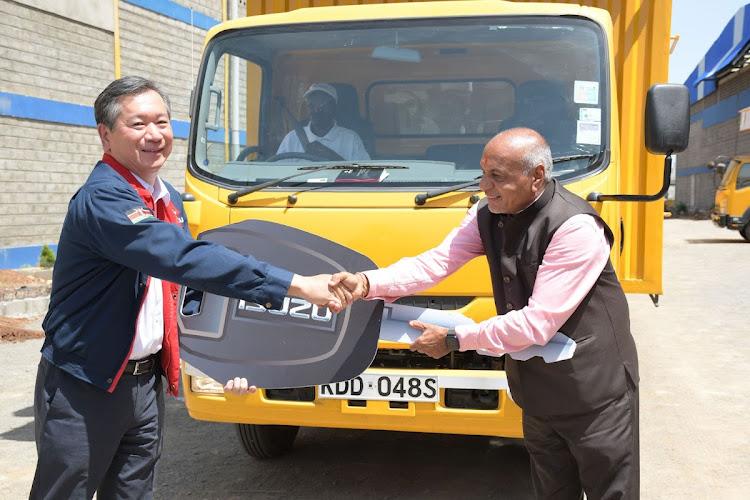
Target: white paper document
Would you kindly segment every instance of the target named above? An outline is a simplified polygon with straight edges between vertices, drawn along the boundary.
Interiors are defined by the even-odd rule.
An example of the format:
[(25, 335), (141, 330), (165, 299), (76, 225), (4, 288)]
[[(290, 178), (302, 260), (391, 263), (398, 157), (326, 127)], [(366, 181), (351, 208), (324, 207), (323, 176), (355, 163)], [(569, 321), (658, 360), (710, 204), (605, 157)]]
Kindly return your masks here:
[[(454, 311), (447, 311), (394, 304), (385, 304), (381, 326), (380, 339), (390, 341), (410, 344), (420, 336), (423, 332), (409, 326), (408, 322), (414, 320), (446, 327), (453, 327), (465, 324), (474, 324), (474, 321), (463, 315)], [(540, 356), (548, 363), (569, 359), (573, 356), (576, 346), (575, 341), (558, 331), (546, 345), (532, 345), (520, 351), (507, 354), (514, 359), (525, 361), (535, 356)], [(502, 355), (479, 349), (478, 354), (497, 357)]]

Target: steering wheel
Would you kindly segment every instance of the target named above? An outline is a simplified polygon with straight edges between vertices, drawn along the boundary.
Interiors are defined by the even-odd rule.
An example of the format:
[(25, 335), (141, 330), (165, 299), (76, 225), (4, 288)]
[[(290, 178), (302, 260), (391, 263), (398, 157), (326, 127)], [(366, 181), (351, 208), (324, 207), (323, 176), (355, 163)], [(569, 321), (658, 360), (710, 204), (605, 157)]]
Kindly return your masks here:
[(249, 146), (245, 148), (237, 155), (236, 161), (244, 161), (247, 157), (248, 156), (253, 153), (260, 153), (260, 148), (257, 146)]
[(286, 152), (273, 155), (266, 159), (265, 161), (272, 162), (288, 159), (302, 159), (312, 161), (326, 161), (326, 159), (319, 156), (303, 152)]

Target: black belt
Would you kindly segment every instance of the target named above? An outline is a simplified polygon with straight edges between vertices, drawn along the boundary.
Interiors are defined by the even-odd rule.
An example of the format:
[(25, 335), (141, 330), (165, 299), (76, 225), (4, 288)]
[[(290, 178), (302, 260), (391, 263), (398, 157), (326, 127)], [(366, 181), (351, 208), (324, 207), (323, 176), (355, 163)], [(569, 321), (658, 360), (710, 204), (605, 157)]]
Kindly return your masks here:
[(124, 372), (127, 374), (138, 375), (150, 373), (153, 369), (157, 367), (160, 356), (158, 354), (153, 354), (146, 358), (139, 360), (129, 360), (126, 365)]

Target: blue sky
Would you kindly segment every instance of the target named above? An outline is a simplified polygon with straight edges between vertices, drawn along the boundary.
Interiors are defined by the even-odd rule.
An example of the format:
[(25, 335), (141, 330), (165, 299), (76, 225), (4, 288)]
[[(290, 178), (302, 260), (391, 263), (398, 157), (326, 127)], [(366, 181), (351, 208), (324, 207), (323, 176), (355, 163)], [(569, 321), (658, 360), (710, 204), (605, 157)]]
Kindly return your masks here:
[(679, 35), (679, 40), (670, 58), (669, 82), (676, 83), (683, 83), (700, 61), (726, 25), (743, 5), (750, 4), (750, 0), (672, 0), (673, 11), (672, 16), (671, 32), (672, 36)]

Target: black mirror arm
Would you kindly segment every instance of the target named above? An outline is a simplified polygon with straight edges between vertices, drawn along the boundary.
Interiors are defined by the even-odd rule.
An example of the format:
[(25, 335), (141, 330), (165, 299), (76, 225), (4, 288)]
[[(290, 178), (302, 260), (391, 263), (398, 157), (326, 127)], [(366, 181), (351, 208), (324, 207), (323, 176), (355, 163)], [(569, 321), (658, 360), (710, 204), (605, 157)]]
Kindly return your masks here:
[(591, 202), (612, 201), (635, 202), (646, 202), (657, 201), (665, 196), (669, 188), (671, 180), (672, 161), (671, 150), (665, 156), (663, 185), (660, 191), (653, 195), (639, 195), (619, 194), (609, 195), (598, 192), (592, 192), (587, 196), (586, 200)]

